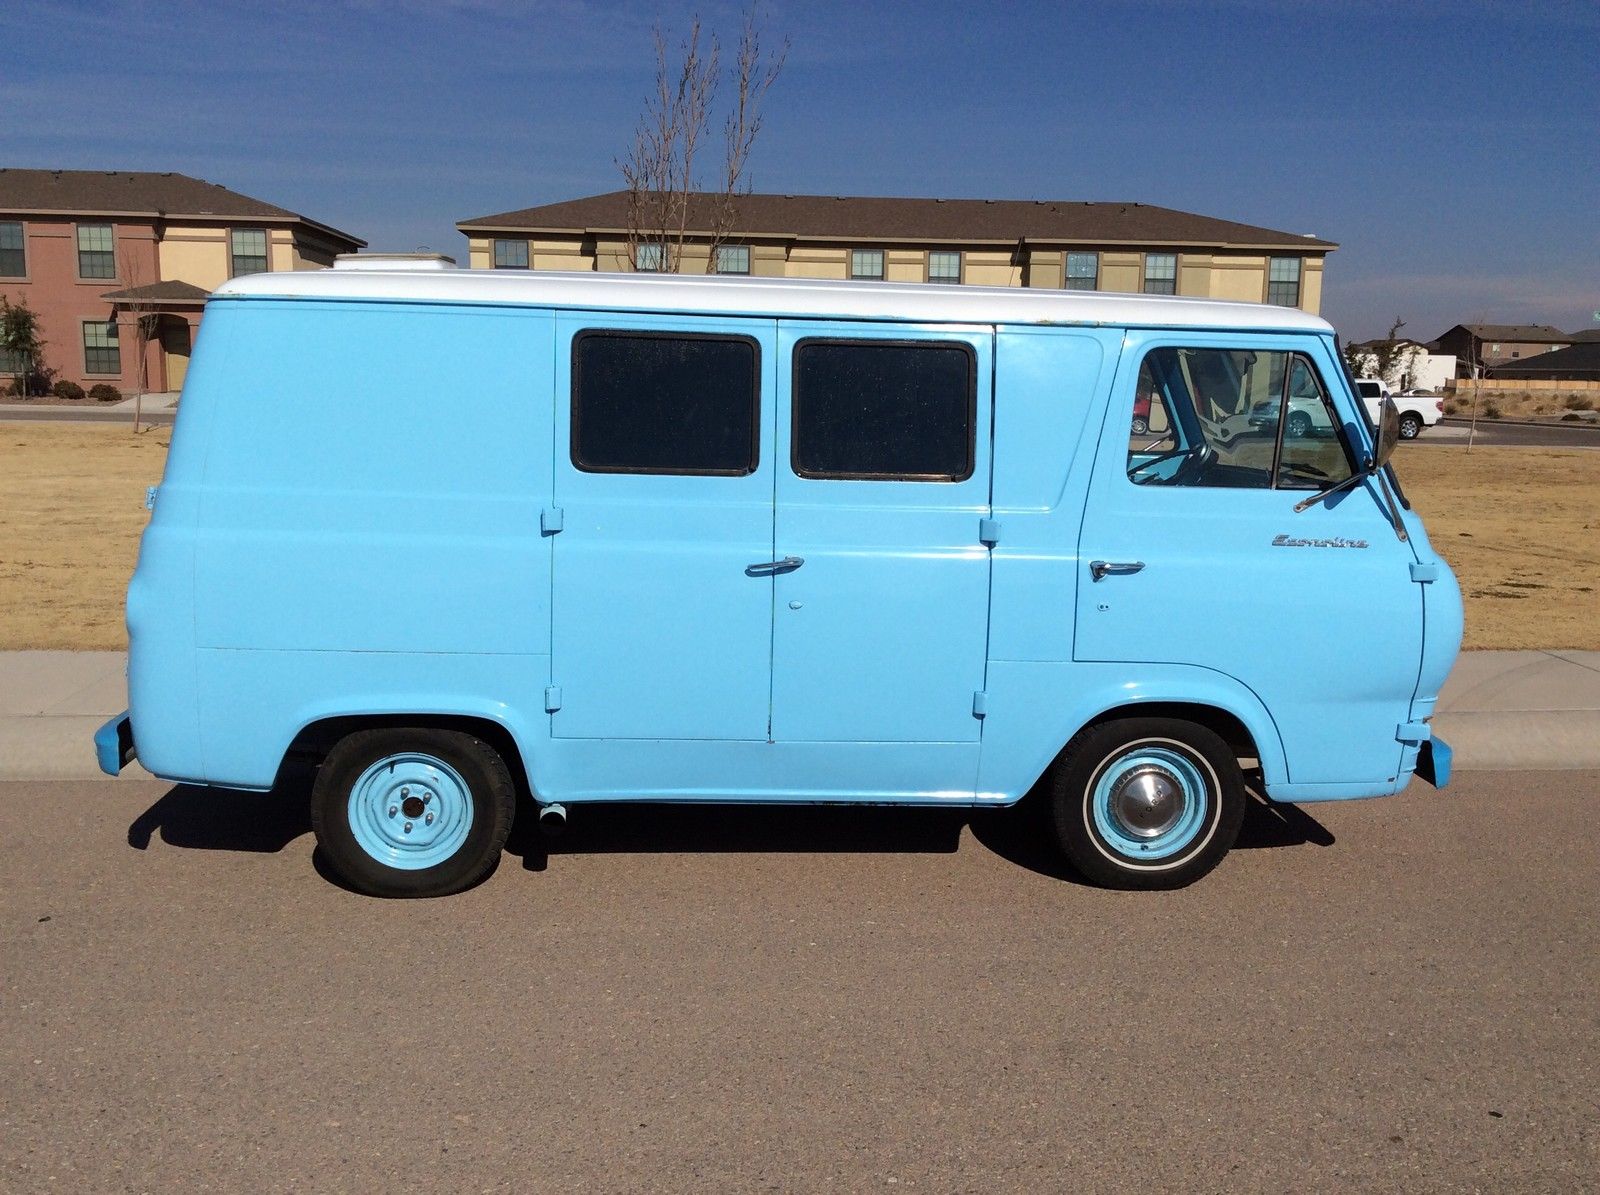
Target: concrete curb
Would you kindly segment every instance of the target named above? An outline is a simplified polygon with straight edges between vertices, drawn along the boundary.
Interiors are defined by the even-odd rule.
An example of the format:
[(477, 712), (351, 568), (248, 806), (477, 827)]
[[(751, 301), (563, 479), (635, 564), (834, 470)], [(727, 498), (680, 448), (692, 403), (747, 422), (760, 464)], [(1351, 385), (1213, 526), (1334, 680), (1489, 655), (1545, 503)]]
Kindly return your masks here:
[[(1458, 663), (1440, 699), (1434, 724), (1437, 733), (1452, 745), (1457, 770), (1600, 769), (1600, 652), (1554, 651), (1467, 652)], [(121, 652), (33, 652), (0, 652), (0, 780), (76, 780), (100, 778), (92, 741), (93, 732), (108, 718), (126, 707), (125, 658)], [(135, 764), (124, 771), (123, 778), (152, 778)]]
[[(1575, 420), (1566, 420), (1558, 416), (1549, 418), (1511, 419), (1506, 418), (1490, 419), (1479, 417), (1479, 428), (1502, 426), (1529, 427), (1546, 429), (1600, 431), (1600, 420), (1581, 419)], [(1461, 427), (1470, 427), (1472, 420), (1458, 416), (1443, 416), (1438, 422)]]

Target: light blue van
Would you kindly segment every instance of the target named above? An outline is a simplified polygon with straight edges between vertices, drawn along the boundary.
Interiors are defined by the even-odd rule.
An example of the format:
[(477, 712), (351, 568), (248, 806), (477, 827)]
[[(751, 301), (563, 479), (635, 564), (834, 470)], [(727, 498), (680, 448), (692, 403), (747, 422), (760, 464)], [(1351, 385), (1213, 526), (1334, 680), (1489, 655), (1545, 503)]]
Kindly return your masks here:
[[(128, 600), (130, 709), (96, 736), (103, 768), (115, 774), (131, 757), (171, 781), (268, 791), (291, 755), (320, 761), (310, 803), (318, 841), (345, 880), (368, 893), (422, 896), (461, 890), (492, 871), (520, 805), (553, 822), (584, 802), (635, 801), (1009, 806), (1037, 787), (1062, 850), (1084, 876), (1114, 887), (1178, 887), (1210, 871), (1235, 841), (1251, 785), (1276, 802), (1393, 795), (1416, 774), (1443, 785), (1450, 755), (1428, 724), (1462, 636), (1461, 593), (1385, 464), (1396, 437), (1392, 406), (1376, 433), (1357, 404), (1327, 323), (1294, 309), (1198, 300), (969, 287), (398, 268), (382, 263), (231, 280), (211, 297)], [(1248, 415), (1293, 398), (1321, 402), (1327, 418), (1303, 436)]]

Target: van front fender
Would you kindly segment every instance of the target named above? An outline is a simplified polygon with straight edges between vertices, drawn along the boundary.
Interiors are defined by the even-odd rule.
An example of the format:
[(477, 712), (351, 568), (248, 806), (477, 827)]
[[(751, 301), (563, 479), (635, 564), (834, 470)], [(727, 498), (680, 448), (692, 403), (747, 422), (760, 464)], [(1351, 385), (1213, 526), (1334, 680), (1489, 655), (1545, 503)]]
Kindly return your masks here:
[(1063, 662), (991, 661), (988, 673), (988, 704), (979, 769), (978, 800), (983, 803), (1008, 804), (1020, 799), (1040, 778), (1068, 742), (1085, 726), (1121, 711), (1132, 717), (1173, 704), (1224, 715), (1239, 723), (1251, 739), (1267, 786), (1287, 782), (1286, 758), (1281, 736), (1266, 707), (1250, 688), (1229, 675), (1196, 665)]

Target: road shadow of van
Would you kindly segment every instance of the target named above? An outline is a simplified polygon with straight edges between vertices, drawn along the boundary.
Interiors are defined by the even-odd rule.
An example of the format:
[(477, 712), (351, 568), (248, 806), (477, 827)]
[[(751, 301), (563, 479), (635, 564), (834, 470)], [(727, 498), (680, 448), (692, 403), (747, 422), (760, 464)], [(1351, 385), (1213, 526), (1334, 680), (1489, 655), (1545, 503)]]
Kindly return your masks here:
[[(632, 803), (598, 804), (574, 808), (567, 829), (557, 836), (541, 831), (525, 798), (505, 849), (525, 870), (540, 872), (562, 855), (676, 853), (865, 854), (957, 854), (965, 828), (980, 847), (1019, 867), (1068, 882), (1083, 883), (1054, 848), (1038, 792), (1014, 808), (989, 810), (825, 806), (757, 806)], [(132, 849), (146, 850), (157, 835), (164, 844), (185, 849), (277, 853), (310, 832), (309, 773), (289, 773), (268, 794), (177, 784), (128, 825), (127, 842)], [(1297, 806), (1272, 804), (1253, 791), (1235, 850), (1332, 845), (1335, 837), (1313, 817)], [(318, 850), (312, 859), (320, 874), (339, 884)]]

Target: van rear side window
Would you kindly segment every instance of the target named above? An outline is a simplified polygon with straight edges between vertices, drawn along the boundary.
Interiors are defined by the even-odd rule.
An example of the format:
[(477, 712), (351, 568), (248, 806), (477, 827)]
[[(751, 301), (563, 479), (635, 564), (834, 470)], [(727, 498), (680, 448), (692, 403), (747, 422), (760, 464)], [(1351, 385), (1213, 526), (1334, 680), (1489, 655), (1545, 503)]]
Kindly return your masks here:
[(968, 345), (948, 342), (803, 340), (795, 349), (793, 382), (792, 467), (803, 478), (960, 482), (972, 476), (974, 467), (976, 391), (975, 358)]
[(759, 346), (748, 338), (709, 335), (586, 330), (574, 339), (572, 369), (571, 460), (581, 472), (744, 476), (755, 471), (758, 462)]

